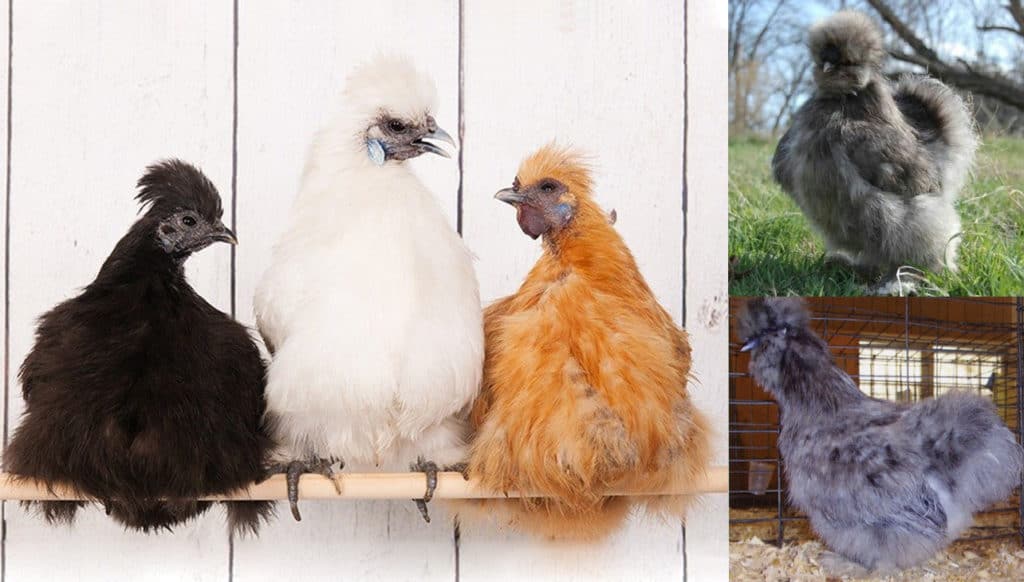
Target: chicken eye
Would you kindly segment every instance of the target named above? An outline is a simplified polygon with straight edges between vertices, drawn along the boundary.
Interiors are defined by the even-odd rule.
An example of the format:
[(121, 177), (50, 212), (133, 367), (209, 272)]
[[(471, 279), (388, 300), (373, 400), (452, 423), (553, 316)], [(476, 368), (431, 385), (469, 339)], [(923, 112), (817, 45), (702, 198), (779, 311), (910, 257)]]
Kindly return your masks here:
[(197, 222), (195, 218), (191, 216), (185, 215), (181, 220), (182, 224), (188, 227), (194, 227)]
[(552, 192), (556, 190), (555, 184), (549, 181), (546, 181), (541, 184), (541, 190), (548, 193)]
[(388, 122), (388, 128), (392, 131), (398, 133), (404, 132), (406, 129), (406, 125), (400, 120), (393, 119)]

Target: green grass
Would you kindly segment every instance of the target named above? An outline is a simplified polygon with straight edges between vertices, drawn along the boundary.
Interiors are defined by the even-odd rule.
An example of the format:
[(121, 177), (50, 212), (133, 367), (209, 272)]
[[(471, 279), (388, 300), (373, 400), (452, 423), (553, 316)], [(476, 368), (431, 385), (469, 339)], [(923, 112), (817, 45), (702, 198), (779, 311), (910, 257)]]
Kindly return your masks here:
[[(776, 142), (753, 139), (735, 139), (729, 145), (729, 193), (730, 294), (739, 296), (770, 295), (840, 296), (865, 294), (867, 286), (849, 268), (825, 262), (823, 243), (812, 232), (798, 207), (772, 180), (770, 162)], [(963, 225), (958, 273), (924, 273), (926, 282), (917, 286), (921, 295), (981, 296), (1024, 295), (1024, 139), (990, 138), (980, 148), (973, 174), (957, 205)]]

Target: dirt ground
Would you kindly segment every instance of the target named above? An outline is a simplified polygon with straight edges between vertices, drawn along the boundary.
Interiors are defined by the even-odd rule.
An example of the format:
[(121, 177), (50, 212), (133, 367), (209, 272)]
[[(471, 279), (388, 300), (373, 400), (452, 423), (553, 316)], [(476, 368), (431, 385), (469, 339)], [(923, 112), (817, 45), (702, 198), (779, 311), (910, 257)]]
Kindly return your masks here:
[[(730, 579), (736, 582), (835, 582), (852, 578), (829, 577), (818, 563), (819, 556), (826, 549), (812, 533), (805, 520), (786, 522), (784, 533), (786, 541), (782, 549), (774, 545), (777, 533), (775, 523), (733, 524), (730, 528)], [(923, 565), (894, 575), (866, 579), (895, 582), (1024, 581), (1024, 548), (1019, 537), (1012, 536), (996, 539), (958, 541)], [(979, 515), (976, 521), (977, 528), (968, 532), (965, 537), (1005, 533), (1012, 534), (1018, 518), (1014, 512)], [(732, 518), (772, 517), (775, 513), (769, 510), (734, 510), (730, 511)]]

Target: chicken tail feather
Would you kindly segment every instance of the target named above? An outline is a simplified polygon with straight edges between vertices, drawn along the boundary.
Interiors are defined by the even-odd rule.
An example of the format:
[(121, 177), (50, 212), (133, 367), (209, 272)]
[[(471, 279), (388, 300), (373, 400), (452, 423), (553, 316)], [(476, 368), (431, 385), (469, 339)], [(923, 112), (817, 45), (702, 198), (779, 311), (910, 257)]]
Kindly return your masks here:
[(958, 191), (974, 158), (978, 143), (974, 120), (967, 103), (952, 89), (938, 80), (922, 75), (906, 74), (899, 79), (894, 88), (893, 97), (904, 118), (916, 131), (920, 142), (935, 156), (938, 167), (945, 168), (947, 191)]
[(276, 514), (274, 501), (232, 501), (224, 503), (227, 515), (229, 530), (234, 534), (242, 537), (251, 536), (257, 536), (262, 525), (269, 522)]

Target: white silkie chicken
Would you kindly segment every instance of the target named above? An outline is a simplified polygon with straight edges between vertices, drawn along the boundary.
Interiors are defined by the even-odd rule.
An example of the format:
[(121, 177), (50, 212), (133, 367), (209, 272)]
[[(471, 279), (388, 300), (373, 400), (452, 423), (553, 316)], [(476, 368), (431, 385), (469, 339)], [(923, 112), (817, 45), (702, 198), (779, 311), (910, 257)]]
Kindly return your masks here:
[(478, 394), (484, 350), (480, 299), (471, 254), (447, 220), (437, 200), (404, 162), (425, 152), (451, 157), (427, 139), (454, 142), (435, 122), (436, 92), (433, 82), (404, 59), (383, 56), (355, 71), (347, 80), (342, 109), (314, 139), (287, 229), (274, 249), (271, 264), (258, 286), (254, 303), (259, 330), (272, 355), (266, 392), (268, 411), (281, 449), (277, 471), (287, 472), (292, 515), (299, 521), (297, 484), (303, 471), (331, 475), (334, 461), (354, 470), (423, 471), (428, 475), (425, 496), (416, 502), (428, 522), (426, 504), (433, 494), (438, 468), (463, 462), (467, 433), (463, 412)]

